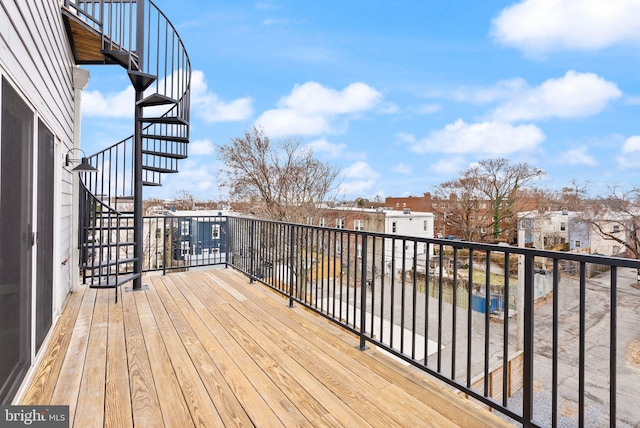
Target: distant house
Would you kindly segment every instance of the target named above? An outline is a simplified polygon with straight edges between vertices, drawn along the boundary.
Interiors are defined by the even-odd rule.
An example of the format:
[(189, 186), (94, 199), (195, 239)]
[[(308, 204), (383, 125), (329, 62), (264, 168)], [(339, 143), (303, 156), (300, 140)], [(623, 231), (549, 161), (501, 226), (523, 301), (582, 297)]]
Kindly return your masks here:
[[(407, 208), (400, 210), (355, 208), (338, 207), (323, 209), (323, 215), (319, 221), (319, 226), (358, 231), (397, 235), (398, 239), (390, 238), (384, 238), (384, 258), (388, 269), (393, 265), (400, 269), (404, 260), (405, 265), (414, 261), (414, 255), (425, 260), (429, 256), (426, 244), (420, 243), (415, 247), (413, 238), (434, 238), (434, 214), (429, 212), (415, 212)], [(362, 250), (359, 244), (352, 248), (360, 258)], [(373, 248), (369, 247), (368, 251), (371, 252)]]
[(582, 241), (585, 241), (583, 228), (578, 227), (581, 213), (562, 210), (560, 211), (531, 211), (519, 213), (520, 228), (524, 230), (524, 240), (525, 246), (541, 249), (569, 250), (571, 246), (571, 235), (576, 236), (573, 245), (577, 239), (579, 247)]
[[(631, 231), (627, 224), (630, 218), (629, 214), (623, 213), (606, 213), (600, 216), (590, 228), (589, 246), (591, 254), (599, 254), (623, 257), (626, 256), (626, 247), (620, 242), (612, 238), (614, 237), (628, 243), (632, 237), (630, 235)], [(608, 235), (605, 235), (598, 230), (601, 230)]]
[(191, 264), (198, 264), (198, 261), (207, 262), (214, 258), (221, 260), (222, 264), (226, 259), (228, 233), (226, 217), (228, 213), (221, 211), (180, 211), (176, 210), (167, 212), (169, 216), (176, 217), (177, 224), (173, 227), (172, 256), (175, 260), (184, 260), (189, 259)]

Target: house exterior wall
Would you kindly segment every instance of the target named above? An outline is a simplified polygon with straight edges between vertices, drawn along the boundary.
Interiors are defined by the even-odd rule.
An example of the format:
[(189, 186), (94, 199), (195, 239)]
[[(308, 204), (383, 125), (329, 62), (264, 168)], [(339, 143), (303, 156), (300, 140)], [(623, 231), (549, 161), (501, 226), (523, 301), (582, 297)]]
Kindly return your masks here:
[[(194, 256), (206, 259), (210, 256), (217, 254), (221, 257), (225, 255), (227, 250), (227, 239), (228, 233), (226, 217), (229, 213), (214, 210), (212, 211), (207, 210), (203, 211), (172, 211), (169, 215), (176, 216), (179, 220), (176, 241), (176, 246), (173, 253), (173, 258), (177, 260), (184, 260), (187, 253), (191, 258)], [(217, 237), (212, 236), (214, 227), (217, 231)]]
[(569, 227), (569, 250), (576, 252), (590, 252), (591, 243), (590, 240), (590, 228), (589, 223), (572, 220)]
[[(549, 211), (540, 213), (536, 211), (519, 213), (519, 225), (525, 229), (525, 245), (540, 249), (560, 249), (560, 245), (565, 250), (570, 248), (572, 244), (571, 239), (572, 228), (576, 228), (578, 223), (576, 219), (580, 213), (565, 211)], [(588, 242), (582, 235), (584, 231), (578, 228), (575, 232), (577, 240)]]
[[(74, 256), (73, 238), (76, 233), (73, 227), (73, 217), (76, 204), (73, 200), (73, 174), (63, 167), (63, 158), (73, 145), (74, 139), (75, 104), (73, 75), (74, 63), (66, 36), (60, 10), (61, 1), (8, 0), (0, 2), (0, 79), (5, 79), (33, 113), (34, 130), (33, 135), (33, 199), (34, 226), (38, 209), (36, 196), (38, 191), (37, 150), (38, 126), (45, 126), (53, 135), (54, 142), (53, 189), (53, 223), (52, 286), (52, 311), (54, 322), (72, 286), (72, 278), (78, 274)], [(32, 299), (36, 298), (35, 285), (38, 281), (34, 261)], [(1, 223), (10, 225), (18, 220), (11, 218), (0, 218)], [(35, 346), (32, 346), (31, 363), (35, 358)], [(38, 244), (36, 239), (33, 254), (37, 254)], [(34, 230), (35, 236), (46, 231)], [(35, 311), (31, 315), (35, 321)], [(32, 327), (32, 341), (34, 336)]]
[[(595, 227), (591, 227), (590, 236), (590, 248), (592, 254), (598, 254), (614, 256), (624, 256), (626, 250), (624, 246), (618, 242), (612, 239), (603, 237), (596, 229)], [(603, 219), (598, 221), (600, 227), (608, 233), (610, 233), (624, 241), (627, 240), (626, 229), (622, 220), (615, 220)], [(616, 227), (619, 232), (614, 232)]]
[[(393, 211), (385, 211), (385, 228), (384, 233), (388, 234), (424, 238), (434, 238), (434, 214), (425, 212), (399, 211)], [(395, 257), (397, 267), (402, 258), (402, 242), (391, 238), (386, 238), (385, 246), (386, 250), (385, 257), (388, 263)], [(405, 255), (408, 260), (412, 258), (414, 253), (419, 256), (426, 254), (427, 250), (426, 244), (418, 243), (415, 249), (413, 240), (405, 243)], [(394, 242), (395, 244), (395, 253), (394, 250)]]

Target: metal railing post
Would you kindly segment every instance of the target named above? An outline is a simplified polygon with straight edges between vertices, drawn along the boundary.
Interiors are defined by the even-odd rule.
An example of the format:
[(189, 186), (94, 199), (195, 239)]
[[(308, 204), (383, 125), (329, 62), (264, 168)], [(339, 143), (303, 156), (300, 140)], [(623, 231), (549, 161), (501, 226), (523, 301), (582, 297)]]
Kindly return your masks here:
[(255, 268), (254, 263), (254, 251), (255, 229), (255, 220), (251, 220), (250, 233), (249, 240), (250, 238), (248, 251), (249, 253), (249, 270), (250, 284), (254, 284), (254, 273), (255, 275), (254, 268)]
[[(362, 235), (362, 247), (361, 251), (362, 257), (361, 276), (360, 279), (361, 291), (360, 314), (360, 342), (358, 348), (359, 350), (363, 351), (367, 349), (365, 336), (366, 310), (366, 297), (367, 289), (366, 291), (367, 271), (367, 241), (366, 236)], [(356, 236), (356, 243), (357, 241), (357, 234)]]
[(163, 217), (163, 226), (162, 230), (163, 238), (163, 275), (166, 275), (166, 270), (167, 256), (166, 258), (167, 250), (167, 229), (166, 225), (167, 219), (166, 217)]
[(524, 294), (523, 298), (524, 302), (524, 338), (523, 349), (524, 353), (523, 382), (523, 426), (526, 427), (532, 426), (533, 414), (533, 394), (534, 340), (534, 256), (526, 253), (524, 267)]
[(295, 230), (293, 225), (290, 225), (289, 228), (290, 232), (289, 243), (290, 247), (289, 252), (289, 308), (294, 307), (294, 260), (295, 252), (294, 248), (295, 242), (294, 232)]

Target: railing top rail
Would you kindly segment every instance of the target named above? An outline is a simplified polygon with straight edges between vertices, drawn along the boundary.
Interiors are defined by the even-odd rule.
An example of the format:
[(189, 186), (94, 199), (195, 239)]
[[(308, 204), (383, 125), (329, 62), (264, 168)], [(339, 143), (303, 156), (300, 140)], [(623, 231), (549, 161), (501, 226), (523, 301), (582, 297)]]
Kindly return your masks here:
[(227, 217), (261, 222), (271, 224), (278, 224), (315, 230), (325, 230), (340, 233), (355, 235), (364, 235), (370, 237), (392, 239), (398, 241), (404, 240), (433, 245), (453, 247), (459, 249), (469, 249), (481, 251), (499, 252), (507, 254), (520, 255), (539, 257), (613, 266), (640, 269), (640, 260), (595, 254), (582, 254), (551, 250), (544, 250), (532, 248), (473, 242), (440, 238), (429, 238), (395, 234), (390, 234), (379, 232), (361, 231), (303, 224), (270, 220), (266, 220), (229, 215)]

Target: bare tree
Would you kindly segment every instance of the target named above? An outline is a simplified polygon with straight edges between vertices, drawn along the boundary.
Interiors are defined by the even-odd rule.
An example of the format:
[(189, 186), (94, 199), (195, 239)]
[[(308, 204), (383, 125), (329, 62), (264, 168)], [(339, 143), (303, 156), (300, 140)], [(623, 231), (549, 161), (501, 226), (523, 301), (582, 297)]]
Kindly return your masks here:
[[(447, 222), (450, 222), (463, 234), (463, 238), (471, 240), (482, 239), (487, 236), (497, 240), (501, 234), (508, 236), (516, 230), (517, 219), (516, 215), (518, 192), (534, 180), (544, 174), (542, 170), (524, 163), (511, 164), (506, 158), (482, 160), (470, 168), (462, 172), (459, 178), (450, 181), (442, 184), (437, 192), (455, 195), (456, 203), (448, 203), (448, 209), (453, 210), (448, 213)], [(481, 233), (484, 229), (489, 232)]]
[(514, 229), (517, 222), (515, 209), (517, 200), (518, 190), (528, 185), (531, 181), (544, 175), (544, 171), (536, 167), (523, 163), (512, 164), (504, 158), (482, 160), (476, 165), (463, 173), (477, 180), (479, 190), (487, 199), (491, 207), (491, 226), (493, 237), (497, 239), (501, 231), (503, 223)]
[(622, 190), (616, 187), (611, 187), (607, 195), (592, 202), (590, 208), (585, 211), (581, 220), (590, 225), (602, 238), (616, 242), (636, 259), (640, 259), (640, 187), (634, 187), (628, 190)]
[(569, 186), (563, 187), (560, 194), (562, 206), (565, 209), (573, 211), (579, 211), (583, 209), (585, 200), (588, 198), (588, 192), (589, 180), (584, 183), (579, 183), (577, 180), (573, 179)]
[(315, 212), (317, 206), (328, 198), (337, 187), (336, 180), (340, 170), (315, 158), (311, 148), (303, 146), (300, 140), (284, 139), (274, 145), (261, 128), (254, 127), (242, 137), (232, 138), (228, 144), (219, 147), (218, 156), (225, 166), (220, 176), (221, 185), (227, 188), (232, 198), (253, 202), (260, 205), (253, 208), (263, 217), (281, 221), (299, 221)]
[(490, 222), (489, 211), (483, 206), (486, 202), (478, 188), (477, 179), (469, 177), (461, 177), (441, 184), (434, 192), (438, 200), (434, 210), (443, 220), (449, 234), (459, 235), (463, 239), (469, 241), (482, 241), (486, 235), (485, 226)]

